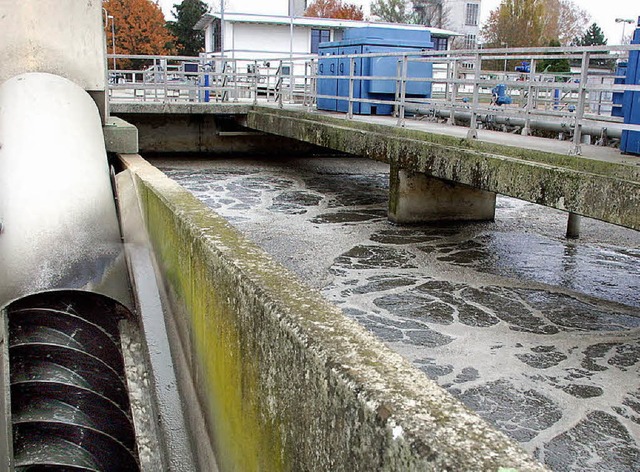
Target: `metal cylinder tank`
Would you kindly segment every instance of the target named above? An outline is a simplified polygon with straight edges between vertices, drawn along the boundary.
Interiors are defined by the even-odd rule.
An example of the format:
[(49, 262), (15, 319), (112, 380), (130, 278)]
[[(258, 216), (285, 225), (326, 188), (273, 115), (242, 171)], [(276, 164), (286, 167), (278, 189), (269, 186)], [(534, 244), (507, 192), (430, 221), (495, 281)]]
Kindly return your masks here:
[(0, 88), (0, 306), (28, 294), (50, 289), (83, 289), (98, 292), (131, 306), (125, 262), (109, 173), (100, 118), (96, 105), (84, 90), (67, 79), (45, 73), (26, 73), (6, 80)]

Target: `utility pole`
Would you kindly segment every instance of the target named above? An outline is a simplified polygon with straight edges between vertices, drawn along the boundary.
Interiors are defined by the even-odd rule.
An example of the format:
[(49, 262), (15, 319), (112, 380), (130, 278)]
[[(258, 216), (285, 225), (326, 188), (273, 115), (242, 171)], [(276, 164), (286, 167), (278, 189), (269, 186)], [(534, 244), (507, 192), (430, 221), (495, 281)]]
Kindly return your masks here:
[(220, 27), (220, 45), (221, 57), (225, 57), (225, 49), (224, 51), (225, 46), (224, 42), (225, 30), (225, 19), (224, 15), (225, 11), (225, 0), (220, 0), (220, 11), (221, 15), (220, 22), (221, 20)]

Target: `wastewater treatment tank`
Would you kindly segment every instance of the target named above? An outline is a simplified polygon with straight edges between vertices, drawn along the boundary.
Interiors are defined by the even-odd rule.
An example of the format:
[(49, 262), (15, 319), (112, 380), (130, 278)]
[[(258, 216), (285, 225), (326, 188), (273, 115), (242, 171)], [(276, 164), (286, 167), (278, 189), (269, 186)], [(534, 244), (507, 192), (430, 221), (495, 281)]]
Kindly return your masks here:
[[(350, 59), (343, 56), (352, 54), (395, 53), (416, 53), (426, 49), (433, 49), (430, 32), (426, 29), (422, 30), (408, 30), (403, 28), (364, 27), (346, 29), (342, 41), (320, 43), (319, 50), (317, 94), (326, 96), (349, 97), (349, 89)], [(386, 77), (396, 77), (398, 73), (398, 66), (401, 56), (365, 57), (355, 59), (354, 77), (373, 77), (370, 79), (353, 81), (353, 99), (391, 101), (395, 98), (397, 83), (396, 79), (382, 79)], [(353, 102), (353, 112), (357, 114), (390, 115), (393, 111), (393, 104), (362, 102)], [(408, 78), (431, 78), (433, 74), (432, 64), (428, 62), (418, 62), (410, 58), (407, 73)], [(431, 96), (431, 82), (406, 82), (406, 97), (427, 98)], [(348, 108), (348, 100), (318, 97), (316, 106), (321, 110), (347, 112)]]

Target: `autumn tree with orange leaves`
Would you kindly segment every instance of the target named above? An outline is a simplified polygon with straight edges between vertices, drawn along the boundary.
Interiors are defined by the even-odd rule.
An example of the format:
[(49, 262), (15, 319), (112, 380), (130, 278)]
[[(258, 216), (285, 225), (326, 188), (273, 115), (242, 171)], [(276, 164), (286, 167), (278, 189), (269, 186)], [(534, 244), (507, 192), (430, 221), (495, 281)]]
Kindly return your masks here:
[(363, 20), (364, 14), (361, 6), (357, 6), (353, 4), (343, 3), (342, 0), (315, 0), (305, 11), (304, 16), (309, 17), (331, 18), (357, 20)]
[[(103, 0), (103, 6), (109, 15), (114, 17), (108, 21), (113, 21), (115, 30), (115, 50), (117, 54), (167, 55), (171, 53), (172, 43), (175, 39), (167, 29), (163, 14), (157, 2), (152, 0)], [(142, 66), (141, 61), (117, 60), (118, 68), (130, 69)], [(111, 23), (105, 25), (105, 32), (107, 36), (108, 53), (113, 52)]]

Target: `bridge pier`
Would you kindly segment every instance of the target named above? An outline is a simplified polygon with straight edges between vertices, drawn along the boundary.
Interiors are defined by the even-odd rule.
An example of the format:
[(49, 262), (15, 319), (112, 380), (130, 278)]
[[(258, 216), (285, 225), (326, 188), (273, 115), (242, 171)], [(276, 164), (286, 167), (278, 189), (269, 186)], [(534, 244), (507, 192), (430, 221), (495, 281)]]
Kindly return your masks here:
[(570, 211), (568, 218), (566, 237), (570, 239), (575, 239), (579, 238), (581, 221), (581, 216), (574, 213)]
[(496, 193), (477, 189), (470, 186), (432, 177), (424, 173), (408, 171), (392, 163), (390, 176), (389, 215), (390, 221), (400, 224), (405, 224), (440, 221), (493, 221), (495, 216)]

